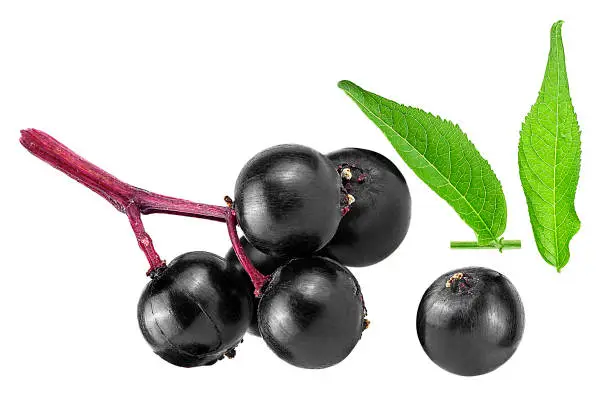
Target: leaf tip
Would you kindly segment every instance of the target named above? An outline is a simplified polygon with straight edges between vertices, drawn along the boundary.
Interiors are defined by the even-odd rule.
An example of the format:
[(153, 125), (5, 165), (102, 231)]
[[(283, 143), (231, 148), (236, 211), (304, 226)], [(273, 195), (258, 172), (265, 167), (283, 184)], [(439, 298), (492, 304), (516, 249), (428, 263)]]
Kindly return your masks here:
[(345, 91), (349, 90), (351, 88), (356, 87), (356, 84), (348, 80), (342, 80), (338, 82), (337, 86), (341, 89)]
[(562, 25), (563, 25), (565, 21), (563, 20), (559, 20), (553, 24), (551, 28), (551, 35), (558, 34), (562, 33), (561, 32)]

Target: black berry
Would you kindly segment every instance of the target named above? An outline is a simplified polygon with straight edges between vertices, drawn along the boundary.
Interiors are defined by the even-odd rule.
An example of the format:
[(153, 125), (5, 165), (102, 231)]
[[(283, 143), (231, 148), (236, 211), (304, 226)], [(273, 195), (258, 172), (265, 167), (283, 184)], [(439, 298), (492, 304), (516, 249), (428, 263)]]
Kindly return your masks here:
[(235, 207), (239, 224), (250, 243), (262, 252), (276, 256), (297, 256), (308, 255), (322, 248), (334, 235), (342, 217), (341, 208), (342, 193), (340, 177), (329, 159), (315, 150), (299, 145), (280, 145), (262, 151), (246, 163), (239, 175), (235, 188)]
[(213, 364), (227, 354), (231, 357), (234, 353), (233, 349), (239, 344), (248, 327), (252, 309), (252, 292), (248, 290), (242, 275), (233, 267), (229, 267), (223, 258), (207, 252), (190, 252), (177, 257), (165, 268), (159, 269), (143, 291), (138, 306), (138, 317), (140, 328), (145, 338), (156, 353), (165, 360), (177, 366), (189, 367)]
[(447, 273), (439, 277), (426, 291), (419, 306), (417, 317), (417, 332), (421, 345), (432, 361), (449, 372), (465, 376), (473, 376), (487, 373), (499, 367), (511, 357), (517, 348), (523, 334), (525, 318), (522, 302), (517, 291), (510, 281), (498, 272), (484, 268), (466, 268)]
[(342, 219), (334, 237), (321, 252), (322, 255), (335, 259), (344, 265), (360, 267), (372, 265), (388, 257), (401, 243), (405, 237), (409, 226), (411, 215), (411, 196), (403, 175), (391, 161), (382, 155), (369, 150), (354, 148), (346, 148), (329, 154), (328, 156), (341, 176), (346, 196), (350, 198), (347, 202), (348, 211)]
[(293, 260), (275, 272), (260, 301), (258, 315), (261, 335), (270, 348), (282, 359), (293, 365), (304, 368), (324, 368), (337, 364), (349, 355), (361, 337), (365, 325), (363, 301), (358, 283), (348, 269), (332, 260), (320, 257)]

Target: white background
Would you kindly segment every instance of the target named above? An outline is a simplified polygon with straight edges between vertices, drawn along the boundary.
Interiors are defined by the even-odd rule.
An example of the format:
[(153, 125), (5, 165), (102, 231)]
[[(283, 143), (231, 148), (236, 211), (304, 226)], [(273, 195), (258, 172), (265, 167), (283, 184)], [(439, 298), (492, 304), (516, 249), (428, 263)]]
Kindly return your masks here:
[[(171, 1), (37, 2), (4, 0), (0, 9), (0, 251), (2, 273), (0, 287), (1, 395), (5, 397), (35, 396), (260, 397), (531, 396), (603, 396), (609, 394), (612, 269), (610, 265), (610, 69), (610, 9), (589, 2), (537, 1), (481, 2), (452, 1), (386, 2), (231, 2)], [(136, 244), (126, 218), (98, 196), (28, 154), (18, 143), (19, 129), (33, 126), (48, 132), (79, 153), (128, 182), (157, 192), (220, 205), (225, 194), (232, 194), (235, 178), (244, 162), (261, 149), (284, 142), (301, 143), (325, 152), (348, 146), (370, 148), (389, 156), (405, 174), (413, 197), (413, 220), (406, 240), (393, 256), (373, 267), (357, 270), (373, 323), (351, 355), (336, 367), (315, 371), (294, 368), (275, 357), (259, 339), (247, 335), (236, 359), (205, 368), (185, 369), (173, 367), (155, 356), (142, 338), (136, 320), (136, 303), (146, 282), (146, 261)], [(473, 233), (447, 205), (415, 177), (382, 135), (335, 84), (347, 78), (378, 94), (436, 113), (459, 124), (491, 164), (503, 184), (508, 204), (507, 239), (523, 239), (521, 251), (450, 251), (448, 241), (473, 239)], [(517, 169), (517, 142), (521, 123), (536, 98), (547, 59), (550, 25), (560, 18), (566, 21), (563, 30), (571, 92), (583, 135), (583, 160), (576, 205), (583, 226), (571, 245), (572, 259), (560, 275), (540, 258), (535, 247)], [(524, 301), (527, 323), (523, 341), (513, 358), (497, 371), (481, 377), (463, 378), (441, 371), (422, 351), (415, 332), (416, 310), (422, 293), (437, 276), (456, 267), (482, 265), (501, 271), (515, 284)], [(188, 250), (207, 250), (223, 255), (230, 246), (223, 224), (159, 215), (143, 218), (160, 254), (168, 260)]]

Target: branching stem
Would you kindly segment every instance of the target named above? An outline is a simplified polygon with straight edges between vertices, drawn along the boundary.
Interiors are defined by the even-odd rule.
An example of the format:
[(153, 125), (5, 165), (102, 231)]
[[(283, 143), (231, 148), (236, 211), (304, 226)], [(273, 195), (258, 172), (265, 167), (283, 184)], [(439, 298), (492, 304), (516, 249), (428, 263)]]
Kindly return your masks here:
[(155, 249), (151, 237), (146, 233), (141, 219), (141, 215), (160, 213), (208, 219), (226, 223), (232, 244), (238, 258), (254, 284), (257, 296), (269, 278), (263, 275), (252, 265), (239, 241), (236, 229), (237, 222), (234, 210), (228, 206), (220, 206), (198, 203), (154, 193), (127, 184), (81, 157), (46, 133), (33, 129), (21, 130), (20, 142), (29, 152), (92, 190), (106, 199), (118, 210), (127, 215), (139, 246), (144, 253), (149, 263), (148, 275), (165, 266), (165, 262), (160, 258)]

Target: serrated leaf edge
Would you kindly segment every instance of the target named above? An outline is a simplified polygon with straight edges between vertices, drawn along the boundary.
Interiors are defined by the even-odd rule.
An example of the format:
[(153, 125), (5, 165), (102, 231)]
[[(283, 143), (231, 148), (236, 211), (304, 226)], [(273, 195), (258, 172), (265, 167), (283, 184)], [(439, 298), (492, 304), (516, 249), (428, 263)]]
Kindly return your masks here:
[[(578, 216), (573, 202), (570, 210), (577, 222), (576, 228), (568, 234), (568, 240), (567, 258), (564, 263), (558, 263), (560, 259), (560, 253), (556, 218), (557, 216), (557, 203), (556, 198), (557, 184), (556, 175), (559, 131), (557, 122), (557, 130), (555, 136), (555, 157), (553, 167), (553, 180), (554, 194), (552, 206), (553, 208), (553, 222), (555, 226), (554, 232), (555, 240), (555, 253), (551, 253), (549, 249), (543, 246), (539, 240), (535, 239), (538, 250), (543, 259), (549, 264), (555, 267), (558, 272), (568, 264), (571, 254), (569, 248), (569, 244), (574, 236), (577, 234), (581, 227), (581, 222)], [(524, 146), (522, 134), (527, 124), (530, 115), (537, 110), (537, 106), (539, 99), (542, 94), (541, 88), (535, 102), (531, 107), (522, 124), (521, 129), (521, 138), (519, 141), (519, 174), (524, 191), (526, 183), (529, 187), (529, 189), (539, 196), (541, 195), (532, 187), (531, 182), (526, 180), (523, 174), (520, 161), (521, 155), (525, 160)], [(561, 29), (564, 22), (562, 19), (553, 24), (551, 28), (551, 40), (562, 42)], [(535, 238), (534, 218), (537, 223), (541, 224), (535, 215), (531, 210), (533, 206), (529, 197), (525, 195), (528, 206), (530, 220)], [(557, 71), (561, 70), (562, 65), (566, 75), (567, 74), (565, 62), (561, 65), (559, 53), (556, 53), (556, 65)], [(568, 89), (568, 95), (574, 117), (577, 118), (573, 105), (572, 99)], [(533, 175), (539, 177), (535, 171), (531, 170), (531, 165), (527, 164), (526, 160), (522, 162), (529, 167)], [(579, 148), (578, 155), (578, 162), (580, 162), (581, 154), (581, 148)], [(543, 252), (549, 253), (554, 260), (550, 260)], [(554, 46), (560, 52), (563, 44)], [(582, 132), (578, 126), (578, 138), (580, 138)], [(544, 79), (546, 79), (546, 73), (548, 69), (548, 61), (545, 70)], [(578, 187), (574, 187), (573, 192), (574, 197)], [(580, 172), (579, 166), (577, 181), (579, 180)], [(558, 118), (558, 100), (556, 113)], [(557, 73), (557, 79), (559, 79), (559, 73)], [(557, 91), (560, 85), (558, 82)]]
[[(391, 126), (387, 124), (384, 120), (377, 116), (368, 109), (365, 104), (357, 100), (348, 90), (350, 86), (371, 94), (375, 94), (370, 92), (347, 80), (343, 80), (338, 83), (338, 87), (342, 89), (364, 112), (378, 120), (397, 136), (402, 139), (443, 178), (464, 201), (477, 217), (488, 233), (489, 237), (483, 238), (476, 233), (479, 243), (485, 244), (493, 242), (501, 247), (501, 235), (505, 229), (505, 223), (501, 233), (498, 235), (493, 233), (491, 228), (462, 193), (448, 180), (444, 174), (407, 140), (403, 137)], [(396, 103), (399, 107), (423, 113), (440, 121), (448, 124), (456, 128), (464, 135), (470, 145), (479, 155), (480, 153), (475, 146), (459, 126), (451, 121), (418, 108), (406, 106), (402, 104)], [(501, 183), (495, 174), (489, 163), (482, 155), (481, 157), (492, 172), (495, 178), (501, 187)], [(463, 214), (457, 213), (460, 217), (467, 225), (467, 221)], [(421, 180), (432, 189), (433, 187), (427, 181)]]

